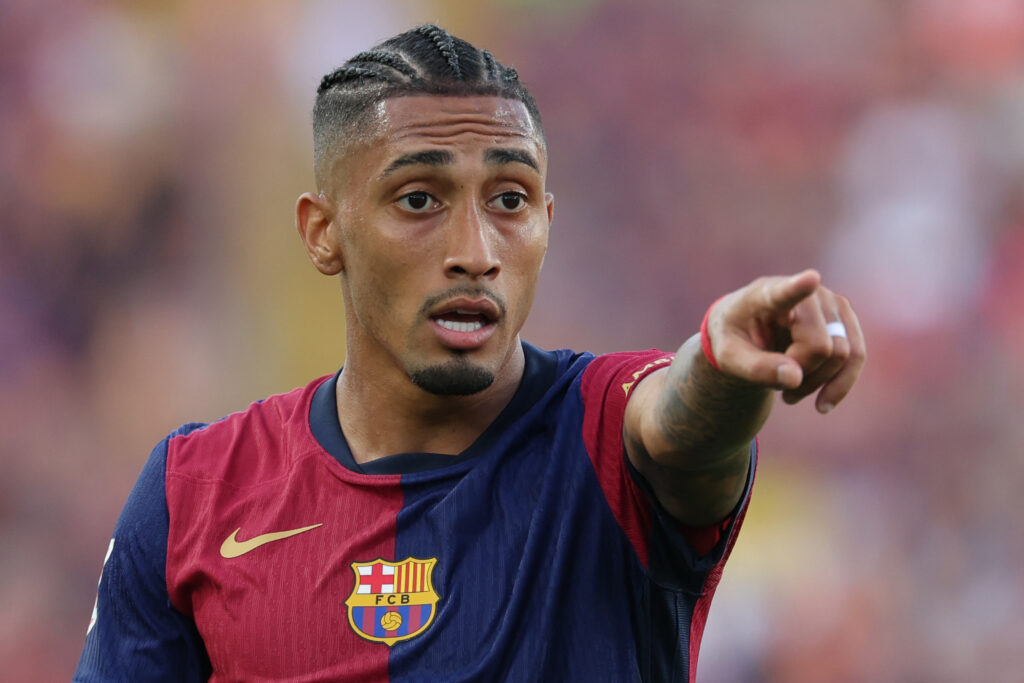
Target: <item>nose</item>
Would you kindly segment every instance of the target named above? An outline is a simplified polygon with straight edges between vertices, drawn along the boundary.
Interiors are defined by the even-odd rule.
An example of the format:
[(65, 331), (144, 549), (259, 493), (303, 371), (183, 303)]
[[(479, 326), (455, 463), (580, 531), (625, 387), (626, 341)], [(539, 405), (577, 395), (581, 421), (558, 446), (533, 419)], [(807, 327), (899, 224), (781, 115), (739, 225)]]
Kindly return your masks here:
[(451, 215), (448, 234), (447, 253), (444, 263), (445, 274), (450, 278), (469, 277), (473, 279), (494, 279), (500, 271), (501, 265), (495, 249), (495, 241), (498, 236), (495, 228), (489, 221), (485, 213), (473, 202), (467, 202), (463, 210)]

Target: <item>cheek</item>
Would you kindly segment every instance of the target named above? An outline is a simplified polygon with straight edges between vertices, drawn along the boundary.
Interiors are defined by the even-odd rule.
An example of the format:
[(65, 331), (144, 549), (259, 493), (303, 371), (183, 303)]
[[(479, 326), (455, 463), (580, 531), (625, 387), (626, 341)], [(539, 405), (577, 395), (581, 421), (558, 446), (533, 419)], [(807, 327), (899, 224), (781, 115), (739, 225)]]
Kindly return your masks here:
[(350, 291), (357, 314), (363, 322), (374, 321), (379, 328), (385, 325), (405, 327), (415, 323), (427, 293), (431, 291), (427, 274), (425, 249), (408, 247), (409, 245), (385, 239), (379, 239), (373, 247), (361, 251), (348, 274)]
[(377, 334), (382, 332), (387, 320), (393, 317), (401, 303), (403, 283), (396, 274), (401, 272), (401, 268), (396, 266), (394, 262), (384, 258), (373, 250), (352, 250), (343, 278), (355, 317), (366, 327), (375, 329)]
[(517, 294), (520, 299), (524, 319), (533, 300), (538, 283), (540, 270), (546, 253), (547, 244), (546, 231), (542, 237), (537, 237), (520, 245), (516, 262), (515, 274)]
[(546, 225), (535, 228), (532, 233), (528, 234), (524, 240), (525, 244), (524, 252), (527, 256), (528, 266), (535, 274), (539, 272), (547, 251), (549, 230)]

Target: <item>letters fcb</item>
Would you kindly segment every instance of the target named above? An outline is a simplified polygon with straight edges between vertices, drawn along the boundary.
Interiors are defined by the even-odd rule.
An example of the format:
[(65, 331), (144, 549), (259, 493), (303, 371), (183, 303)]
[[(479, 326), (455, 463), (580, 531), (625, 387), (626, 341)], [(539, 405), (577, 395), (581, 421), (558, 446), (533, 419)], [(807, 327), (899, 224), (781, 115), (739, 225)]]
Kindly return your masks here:
[(427, 629), (433, 621), (439, 597), (433, 588), (432, 574), (437, 558), (421, 559), (411, 557), (399, 562), (391, 562), (381, 559), (363, 563), (354, 561), (351, 566), (355, 575), (355, 582), (352, 592), (346, 601), (350, 625), (357, 634), (370, 641), (382, 642), (391, 647), (396, 642), (414, 637)]

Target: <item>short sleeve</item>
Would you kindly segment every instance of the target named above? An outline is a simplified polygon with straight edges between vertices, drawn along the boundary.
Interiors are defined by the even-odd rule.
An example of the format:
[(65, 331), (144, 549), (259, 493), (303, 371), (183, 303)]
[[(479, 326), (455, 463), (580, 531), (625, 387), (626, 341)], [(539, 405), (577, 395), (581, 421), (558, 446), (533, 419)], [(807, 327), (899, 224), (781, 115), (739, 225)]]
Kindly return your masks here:
[(209, 660), (194, 622), (174, 609), (170, 602), (166, 582), (166, 554), (169, 518), (164, 484), (168, 441), (203, 425), (191, 424), (177, 430), (156, 447), (145, 465), (118, 519), (102, 570), (95, 610), (88, 629), (84, 648), (73, 680), (78, 683), (165, 681), (206, 681), (210, 674)]
[(746, 488), (738, 506), (726, 520), (711, 527), (701, 528), (683, 527), (661, 508), (646, 481), (632, 466), (626, 454), (622, 435), (626, 404), (634, 387), (650, 374), (666, 367), (673, 359), (673, 355), (657, 350), (615, 353), (596, 357), (584, 372), (581, 381), (581, 392), (584, 405), (584, 442), (612, 512), (632, 544), (645, 567), (664, 585), (673, 585), (673, 573), (680, 579), (697, 574), (702, 575), (727, 557), (747, 505), (756, 467), (756, 444), (751, 443), (751, 461)]
[(647, 573), (647, 586), (640, 600), (639, 662), (647, 680), (694, 680), (701, 639), (711, 602), (746, 512), (756, 470), (757, 444), (752, 442), (746, 487), (737, 508), (722, 523), (706, 528), (683, 527), (661, 507), (643, 477), (630, 464), (623, 442), (623, 427), (626, 403), (635, 385), (673, 360), (671, 355), (654, 350), (642, 352), (619, 353), (596, 357), (583, 373), (580, 386), (584, 407), (583, 440), (608, 504)]

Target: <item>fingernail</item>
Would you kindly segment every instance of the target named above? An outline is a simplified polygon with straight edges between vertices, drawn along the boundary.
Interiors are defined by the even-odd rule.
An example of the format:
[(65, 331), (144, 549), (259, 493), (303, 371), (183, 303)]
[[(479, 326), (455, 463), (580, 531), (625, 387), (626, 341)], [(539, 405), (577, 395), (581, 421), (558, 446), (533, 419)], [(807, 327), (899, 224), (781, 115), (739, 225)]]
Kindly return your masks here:
[(823, 402), (817, 406), (818, 410), (821, 414), (827, 414), (833, 410), (835, 406), (833, 403), (827, 402)]
[(777, 381), (779, 386), (786, 388), (793, 388), (799, 385), (801, 379), (799, 370), (788, 364), (784, 363), (778, 366), (777, 371)]

